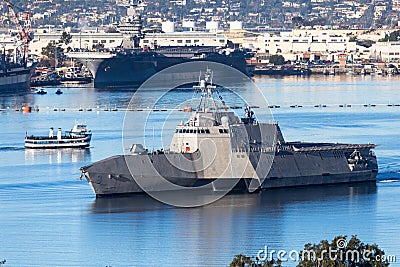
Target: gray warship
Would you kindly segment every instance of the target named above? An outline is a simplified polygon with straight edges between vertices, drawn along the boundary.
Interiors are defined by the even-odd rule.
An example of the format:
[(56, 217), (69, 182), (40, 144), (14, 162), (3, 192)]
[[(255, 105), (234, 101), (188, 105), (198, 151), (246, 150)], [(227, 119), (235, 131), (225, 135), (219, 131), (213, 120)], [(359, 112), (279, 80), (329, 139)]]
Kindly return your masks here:
[(169, 149), (162, 151), (149, 151), (140, 144), (133, 144), (128, 154), (112, 156), (81, 168), (82, 175), (86, 178), (97, 196), (176, 190), (180, 188), (190, 188), (207, 186), (212, 190), (242, 191), (251, 193), (270, 188), (290, 187), (365, 182), (375, 182), (378, 169), (377, 159), (372, 149), (377, 146), (373, 144), (360, 144), (293, 142), (285, 141), (277, 122), (258, 122), (250, 107), (246, 107), (242, 119), (227, 107), (224, 102), (212, 97), (215, 87), (204, 79), (195, 88), (201, 92), (198, 107), (193, 110), (189, 120), (176, 126)]

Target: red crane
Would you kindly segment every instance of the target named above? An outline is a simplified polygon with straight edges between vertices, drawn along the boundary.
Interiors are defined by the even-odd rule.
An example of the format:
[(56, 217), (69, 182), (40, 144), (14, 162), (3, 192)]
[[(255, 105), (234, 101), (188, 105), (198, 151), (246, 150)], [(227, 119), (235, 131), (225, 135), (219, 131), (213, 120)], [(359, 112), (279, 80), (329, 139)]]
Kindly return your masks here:
[(6, 4), (8, 8), (12, 18), (13, 22), (17, 25), (19, 36), (23, 43), (23, 53), (24, 57), (28, 51), (28, 45), (32, 38), (31, 39), (30, 28), (30, 13), (28, 12), (27, 11), (24, 15), (25, 24), (23, 28), (16, 13), (14, 9), (14, 5), (8, 0), (3, 0)]

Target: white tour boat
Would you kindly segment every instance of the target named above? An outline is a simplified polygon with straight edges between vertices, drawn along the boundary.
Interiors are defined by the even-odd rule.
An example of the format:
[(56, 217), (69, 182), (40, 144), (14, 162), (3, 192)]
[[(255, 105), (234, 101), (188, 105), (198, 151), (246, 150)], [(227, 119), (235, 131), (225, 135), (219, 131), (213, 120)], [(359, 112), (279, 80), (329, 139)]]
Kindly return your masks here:
[(64, 132), (64, 135), (59, 127), (57, 133), (58, 134), (54, 135), (54, 129), (50, 128), (48, 136), (35, 136), (26, 134), (25, 139), (25, 148), (39, 148), (43, 149), (52, 148), (85, 148), (89, 147), (92, 135), (91, 131), (86, 129), (86, 125), (80, 124), (75, 124), (72, 130)]

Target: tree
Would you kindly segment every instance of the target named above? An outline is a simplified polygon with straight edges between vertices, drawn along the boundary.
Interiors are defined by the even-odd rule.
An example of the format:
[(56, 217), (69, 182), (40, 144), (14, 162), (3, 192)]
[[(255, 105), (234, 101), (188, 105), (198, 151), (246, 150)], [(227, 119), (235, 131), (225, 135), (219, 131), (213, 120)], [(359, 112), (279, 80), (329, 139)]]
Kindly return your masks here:
[(267, 259), (263, 260), (258, 260), (260, 259), (253, 260), (249, 257), (244, 255), (245, 254), (239, 254), (234, 257), (234, 258), (230, 264), (230, 267), (243, 267), (247, 266), (258, 267), (281, 267), (281, 261), (272, 259), (270, 260)]
[(367, 48), (371, 47), (375, 42), (371, 40), (360, 40), (362, 41), (357, 41), (357, 45), (363, 46)]
[(67, 45), (72, 42), (72, 38), (71, 34), (68, 33), (64, 31), (63, 32), (60, 38), (59, 42), (60, 44), (65, 43), (63, 44)]
[(247, 265), (252, 264), (253, 262), (250, 258), (242, 254), (237, 254), (239, 255), (236, 255), (230, 264), (230, 267), (243, 267)]
[[(385, 254), (383, 250), (379, 248), (377, 244), (368, 245), (362, 242), (354, 235), (349, 239), (345, 236), (338, 235), (330, 242), (324, 239), (317, 244), (308, 243), (304, 245), (304, 249), (299, 254), (300, 258), (297, 267), (371, 267), (388, 267), (389, 263), (388, 259), (384, 257)], [(279, 259), (266, 259), (262, 260), (258, 259), (254, 260), (250, 257), (243, 254), (237, 254), (230, 264), (230, 267), (281, 267), (281, 260), (287, 261), (289, 258)]]
[(302, 26), (304, 25), (304, 21), (303, 17), (299, 16), (296, 16), (292, 18), (292, 22), (293, 26), (297, 27)]
[(278, 65), (283, 65), (285, 61), (284, 57), (281, 55), (272, 55), (269, 57), (269, 61), (271, 64)]
[(385, 253), (375, 244), (371, 245), (365, 244), (358, 239), (354, 234), (348, 241), (347, 236), (336, 236), (329, 244), (329, 241), (325, 240), (320, 241), (320, 243), (311, 245), (310, 243), (305, 244), (303, 251), (299, 254), (303, 256), (297, 267), (305, 267), (322, 266), (333, 267), (340, 266), (363, 267), (385, 267), (389, 266), (388, 260), (382, 261), (380, 260)]
[(399, 41), (400, 37), (400, 30), (396, 30), (398, 31), (391, 32), (388, 36), (386, 33), (385, 38), (378, 40), (381, 42), (395, 41)]
[(104, 44), (102, 43), (98, 43), (94, 45), (93, 45), (92, 49), (97, 51), (98, 50), (104, 49)]
[(42, 48), (42, 55), (43, 55), (50, 59), (53, 59), (55, 63), (54, 62), (55, 68), (56, 66), (58, 61), (63, 61), (65, 58), (65, 56), (62, 48), (58, 46), (52, 42), (49, 42), (47, 46)]

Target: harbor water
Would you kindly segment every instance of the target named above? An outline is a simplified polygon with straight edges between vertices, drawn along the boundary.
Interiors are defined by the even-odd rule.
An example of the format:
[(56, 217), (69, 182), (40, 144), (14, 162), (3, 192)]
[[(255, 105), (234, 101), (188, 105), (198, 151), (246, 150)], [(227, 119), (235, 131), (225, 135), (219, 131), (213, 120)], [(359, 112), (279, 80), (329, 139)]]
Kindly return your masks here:
[[(285, 139), (291, 141), (339, 142), (348, 143), (374, 143), (379, 145), (375, 150), (379, 164), (378, 180), (376, 184), (337, 185), (318, 187), (270, 190), (254, 194), (229, 194), (222, 199), (209, 205), (197, 208), (176, 208), (160, 203), (145, 195), (96, 199), (88, 183), (80, 178), (80, 167), (113, 155), (126, 153), (129, 147), (124, 147), (122, 140), (125, 112), (137, 112), (138, 119), (150, 121), (148, 126), (154, 130), (146, 133), (147, 147), (157, 149), (163, 147), (172, 135), (173, 124), (188, 118), (189, 113), (179, 112), (170, 119), (175, 123), (165, 124), (168, 129), (160, 129), (157, 125), (164, 120), (168, 110), (176, 108), (176, 104), (196, 96), (193, 90), (176, 90), (161, 98), (155, 108), (147, 99), (161, 92), (157, 90), (144, 92), (138, 105), (142, 109), (154, 109), (150, 120), (139, 111), (125, 111), (134, 92), (127, 90), (97, 90), (87, 86), (66, 87), (46, 87), (47, 95), (27, 94), (0, 96), (0, 260), (6, 260), (6, 266), (228, 266), (235, 254), (243, 253), (253, 257), (266, 246), (272, 250), (300, 251), (306, 242), (316, 243), (323, 239), (331, 240), (336, 235), (356, 235), (365, 243), (377, 243), (386, 253), (397, 257), (397, 262), (392, 262), (390, 266), (400, 266), (400, 137), (400, 102), (399, 77), (357, 76), (311, 76), (275, 78), (254, 76), (254, 81), (268, 101), (274, 120), (279, 122)], [(64, 130), (71, 129), (75, 121), (86, 123), (93, 133), (91, 149), (24, 150), (24, 138), (26, 134), (45, 135), (50, 127), (60, 127)], [(252, 105), (254, 94), (245, 83), (234, 89)], [(233, 94), (220, 92), (228, 106), (245, 106)], [(28, 104), (40, 110), (29, 113), (15, 110)], [(143, 138), (144, 130), (138, 129), (129, 134), (139, 140)], [(256, 115), (265, 113), (264, 106), (254, 110)], [(283, 266), (295, 266), (296, 262), (288, 261)], [(62, 96), (54, 93), (59, 88), (63, 91)]]

